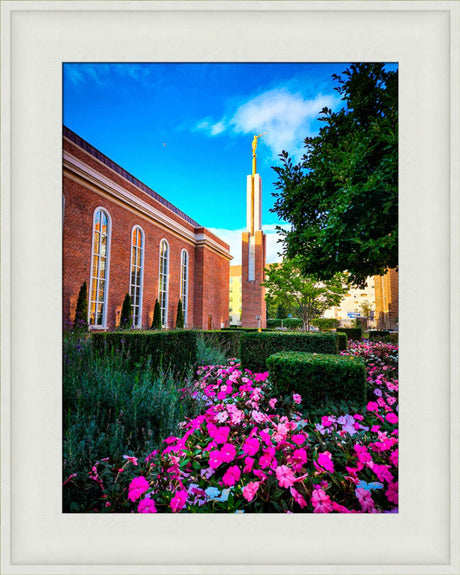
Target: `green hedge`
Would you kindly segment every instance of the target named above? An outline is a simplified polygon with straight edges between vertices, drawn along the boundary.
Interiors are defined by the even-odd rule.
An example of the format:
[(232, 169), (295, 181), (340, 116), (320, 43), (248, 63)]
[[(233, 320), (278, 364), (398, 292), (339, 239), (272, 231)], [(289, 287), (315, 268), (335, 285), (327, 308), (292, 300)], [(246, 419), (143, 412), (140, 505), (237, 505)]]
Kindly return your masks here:
[(279, 351), (306, 351), (320, 353), (338, 354), (338, 339), (336, 333), (313, 333), (303, 332), (297, 333), (275, 332), (264, 332), (260, 333), (243, 333), (241, 336), (241, 343), (240, 356), (242, 368), (250, 370), (254, 373), (267, 371), (267, 366), (266, 361), (269, 356)]
[(336, 332), (336, 336), (338, 340), (338, 346), (339, 352), (342, 351), (346, 351), (347, 347), (347, 343), (348, 339), (346, 333), (340, 332)]
[(372, 340), (380, 340), (389, 336), (391, 331), (387, 330), (369, 330), (369, 339)]
[(192, 330), (173, 330), (169, 331), (139, 331), (93, 332), (91, 337), (94, 348), (97, 352), (105, 354), (122, 353), (129, 367), (143, 366), (151, 359), (153, 370), (160, 368), (166, 369), (170, 368), (175, 372), (184, 374), (197, 363), (197, 345), (196, 340), (197, 332)]
[(312, 325), (319, 328), (320, 330), (333, 329), (338, 328), (340, 324), (340, 320), (333, 318), (316, 318), (311, 321)]
[(357, 340), (361, 340), (363, 336), (363, 332), (362, 328), (358, 327), (360, 328), (337, 328), (337, 331), (341, 333), (345, 333), (347, 335), (348, 339)]
[(230, 329), (224, 329), (220, 330), (202, 330), (195, 332), (202, 334), (207, 344), (218, 348), (225, 354), (227, 358), (239, 358), (240, 348), (240, 342), (241, 336), (244, 331), (239, 329), (232, 330)]
[(363, 359), (350, 356), (283, 351), (270, 356), (267, 360), (271, 381), (274, 393), (281, 396), (298, 392), (302, 397), (302, 404), (307, 409), (314, 409), (321, 406), (337, 402), (351, 404), (355, 406), (363, 406), (366, 402), (366, 371)]
[(296, 318), (287, 318), (282, 320), (280, 319), (267, 319), (267, 328), (279, 328), (282, 324), (284, 328), (292, 329), (303, 328), (303, 320)]

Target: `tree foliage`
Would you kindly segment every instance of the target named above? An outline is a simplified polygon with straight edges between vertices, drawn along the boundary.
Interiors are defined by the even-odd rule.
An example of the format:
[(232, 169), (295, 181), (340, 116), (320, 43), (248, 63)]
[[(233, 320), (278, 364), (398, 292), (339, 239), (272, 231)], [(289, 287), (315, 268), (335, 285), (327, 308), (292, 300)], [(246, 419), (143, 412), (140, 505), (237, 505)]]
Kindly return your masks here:
[(160, 300), (156, 299), (154, 310), (153, 319), (151, 329), (160, 329), (162, 328), (161, 317), (161, 310), (160, 306), (159, 301)]
[(184, 319), (182, 303), (180, 299), (179, 298), (178, 304), (176, 318), (176, 322), (175, 327), (180, 329), (184, 328)]
[(312, 319), (319, 316), (332, 306), (339, 305), (348, 287), (346, 274), (337, 274), (329, 280), (321, 281), (313, 275), (304, 275), (300, 268), (300, 258), (295, 258), (291, 260), (285, 260), (278, 267), (272, 266), (267, 272), (267, 278), (263, 285), (267, 291), (267, 298), (276, 304), (296, 308), (303, 323), (303, 328), (309, 330)]
[(282, 165), (272, 168), (278, 173), (276, 200), (273, 210), (283, 220), (291, 224), (291, 230), (284, 233), (285, 254), (290, 258), (298, 255), (300, 268), (306, 274), (314, 274), (322, 279), (332, 279), (337, 272), (348, 272), (353, 285), (363, 286), (369, 275), (383, 275), (388, 268), (398, 268), (398, 86), (397, 72), (386, 70), (382, 64), (353, 64), (339, 76), (332, 76), (338, 84), (336, 88), (342, 99), (343, 106), (337, 113), (323, 107), (319, 119), (322, 124), (318, 136), (305, 138), (306, 151), (300, 164), (295, 164), (284, 150), (280, 155)]

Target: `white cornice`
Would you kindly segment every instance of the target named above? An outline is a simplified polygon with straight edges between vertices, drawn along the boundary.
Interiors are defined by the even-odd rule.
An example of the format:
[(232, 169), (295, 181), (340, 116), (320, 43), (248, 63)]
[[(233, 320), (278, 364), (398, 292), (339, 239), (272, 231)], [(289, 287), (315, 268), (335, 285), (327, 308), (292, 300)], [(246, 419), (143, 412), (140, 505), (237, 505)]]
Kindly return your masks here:
[(196, 245), (204, 245), (223, 256), (229, 260), (233, 259), (229, 252), (222, 246), (214, 240), (202, 233), (198, 234), (182, 225), (159, 210), (115, 182), (89, 166), (68, 152), (64, 150), (63, 157), (63, 164), (64, 168), (75, 174), (92, 185), (95, 186), (114, 198), (141, 212), (149, 218), (162, 225), (187, 240), (192, 242)]

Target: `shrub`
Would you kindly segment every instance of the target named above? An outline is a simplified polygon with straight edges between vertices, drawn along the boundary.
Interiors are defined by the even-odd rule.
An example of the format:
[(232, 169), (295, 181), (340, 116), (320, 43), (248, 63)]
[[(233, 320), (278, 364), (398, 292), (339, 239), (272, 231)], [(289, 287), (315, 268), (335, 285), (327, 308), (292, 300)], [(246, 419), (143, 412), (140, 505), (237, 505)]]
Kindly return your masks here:
[(362, 328), (343, 328), (341, 327), (337, 329), (340, 333), (344, 333), (347, 335), (348, 339), (355, 340), (361, 340), (363, 336), (363, 333)]
[(176, 373), (183, 374), (197, 364), (197, 356), (196, 333), (191, 330), (157, 331), (145, 331), (141, 332), (133, 331), (126, 332), (92, 333), (92, 339), (95, 350), (101, 354), (105, 355), (120, 352), (130, 367), (150, 364), (154, 371), (171, 369)]
[(88, 327), (87, 316), (88, 318), (88, 308), (87, 285), (85, 281), (80, 289), (77, 302), (74, 323), (74, 330), (79, 331), (87, 331)]
[(197, 345), (197, 361), (199, 366), (218, 365), (225, 364), (229, 356), (225, 348), (225, 345), (222, 344), (222, 339), (217, 336), (219, 336), (218, 332), (210, 332), (198, 332), (196, 341)]
[(209, 346), (219, 350), (225, 357), (225, 359), (239, 357), (240, 349), (240, 343), (241, 335), (249, 330), (239, 329), (235, 330), (225, 329), (220, 330), (214, 330), (200, 331), (198, 332), (203, 338), (207, 346)]
[(156, 299), (154, 310), (153, 319), (151, 329), (154, 330), (159, 330), (162, 328), (161, 317), (161, 312), (160, 305), (158, 299)]
[(259, 372), (264, 372), (267, 368), (266, 361), (269, 356), (279, 351), (305, 351), (323, 353), (338, 354), (338, 340), (335, 333), (308, 333), (264, 332), (262, 333), (244, 333), (241, 335), (240, 354), (241, 363), (243, 369), (248, 369), (254, 373)]
[(339, 327), (340, 323), (341, 322), (337, 319), (333, 318), (316, 318), (311, 321), (312, 325), (319, 328), (321, 330), (334, 329)]
[(183, 329), (184, 327), (184, 318), (182, 304), (181, 300), (179, 299), (177, 310), (176, 321), (175, 327), (179, 329)]
[(295, 318), (290, 318), (282, 319), (276, 318), (278, 319), (267, 319), (267, 328), (279, 328), (282, 324), (284, 328), (292, 329), (297, 329), (303, 327), (303, 323), (301, 319)]
[(364, 362), (358, 358), (338, 355), (283, 351), (270, 356), (267, 360), (271, 382), (275, 394), (283, 395), (297, 393), (301, 395), (306, 406), (312, 408), (325, 406), (339, 401), (363, 407), (367, 399), (366, 388), (366, 371)]
[(120, 318), (120, 323), (119, 328), (124, 329), (129, 329), (132, 325), (132, 309), (131, 298), (129, 293), (127, 293), (123, 302)]
[(347, 343), (348, 339), (346, 333), (338, 332), (336, 334), (338, 341), (338, 346), (339, 352), (344, 351), (347, 349)]
[(369, 340), (375, 341), (376, 340), (382, 340), (390, 335), (390, 334), (389, 330), (369, 330)]

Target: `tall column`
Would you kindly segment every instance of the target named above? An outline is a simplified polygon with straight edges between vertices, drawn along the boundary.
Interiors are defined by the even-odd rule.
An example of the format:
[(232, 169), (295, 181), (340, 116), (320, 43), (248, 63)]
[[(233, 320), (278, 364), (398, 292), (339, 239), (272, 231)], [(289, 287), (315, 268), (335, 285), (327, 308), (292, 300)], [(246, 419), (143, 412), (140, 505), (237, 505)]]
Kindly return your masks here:
[(256, 171), (256, 156), (255, 152), (259, 136), (254, 136), (252, 164), (253, 173), (247, 176), (247, 231), (243, 232), (242, 239), (242, 327), (266, 327), (266, 316), (265, 289), (261, 284), (265, 279), (264, 273), (265, 263), (265, 235), (262, 230), (262, 183), (260, 175)]

